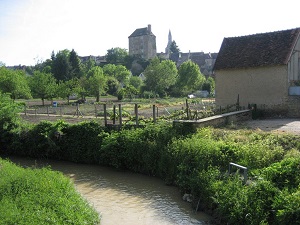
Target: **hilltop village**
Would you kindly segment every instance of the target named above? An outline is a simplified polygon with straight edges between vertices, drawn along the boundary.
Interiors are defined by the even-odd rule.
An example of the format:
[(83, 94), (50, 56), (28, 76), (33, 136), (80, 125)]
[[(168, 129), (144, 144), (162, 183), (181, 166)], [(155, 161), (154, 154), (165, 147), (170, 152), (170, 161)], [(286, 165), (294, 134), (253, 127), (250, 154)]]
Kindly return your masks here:
[[(137, 29), (128, 37), (129, 41), (129, 55), (139, 55), (142, 59), (148, 60), (157, 56), (164, 59), (169, 59), (175, 62), (178, 67), (187, 60), (191, 60), (199, 66), (201, 73), (207, 77), (212, 76), (213, 72), (213, 67), (217, 57), (217, 53), (191, 52), (190, 51), (186, 53), (180, 52), (172, 52), (170, 48), (173, 41), (171, 31), (169, 31), (168, 38), (168, 42), (166, 45), (165, 52), (157, 53), (156, 42), (156, 36), (153, 34), (150, 23), (147, 27)], [(105, 56), (81, 56), (80, 59), (84, 62), (90, 59), (94, 59), (97, 65), (105, 64), (106, 62)]]

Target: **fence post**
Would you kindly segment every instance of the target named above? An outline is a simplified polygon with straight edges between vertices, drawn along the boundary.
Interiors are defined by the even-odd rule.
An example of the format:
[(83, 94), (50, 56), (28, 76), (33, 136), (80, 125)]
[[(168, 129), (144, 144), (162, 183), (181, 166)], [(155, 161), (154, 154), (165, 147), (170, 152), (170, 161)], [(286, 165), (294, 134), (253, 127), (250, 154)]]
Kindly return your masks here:
[(156, 123), (156, 114), (155, 110), (156, 106), (154, 104), (153, 107), (153, 122)]
[(107, 126), (107, 117), (106, 104), (103, 105), (104, 112), (104, 116), (105, 126)]
[(95, 116), (97, 119), (97, 109), (96, 104), (94, 104), (95, 110)]
[(121, 104), (119, 104), (119, 120), (120, 128), (122, 125), (122, 113)]
[(189, 110), (188, 99), (186, 99), (186, 105), (187, 117), (188, 121), (190, 117), (189, 114)]
[(140, 125), (139, 124), (138, 119), (138, 104), (135, 104), (135, 112), (136, 122), (136, 126)]
[(117, 106), (113, 105), (113, 124), (115, 124), (116, 114), (116, 107)]
[(47, 114), (49, 118), (49, 107), (47, 105)]
[(26, 104), (24, 107), (24, 112), (26, 116), (27, 114), (26, 106), (27, 108)]
[(35, 108), (35, 116), (37, 116), (37, 108)]

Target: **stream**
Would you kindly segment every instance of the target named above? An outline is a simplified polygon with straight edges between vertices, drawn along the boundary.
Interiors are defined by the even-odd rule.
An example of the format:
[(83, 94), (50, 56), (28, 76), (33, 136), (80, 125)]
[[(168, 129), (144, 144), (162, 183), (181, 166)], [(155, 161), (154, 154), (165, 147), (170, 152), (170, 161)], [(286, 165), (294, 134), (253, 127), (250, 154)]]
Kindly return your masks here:
[(157, 178), (129, 172), (119, 171), (113, 169), (95, 165), (79, 164), (64, 161), (44, 160), (36, 160), (27, 158), (9, 157), (9, 160), (23, 167), (35, 167), (50, 166), (52, 170), (59, 171), (72, 179), (78, 192), (98, 211), (101, 216), (101, 225), (173, 225), (178, 224), (182, 225), (191, 224), (209, 224), (210, 216), (204, 213), (193, 210), (190, 203), (183, 201), (181, 196), (177, 187), (169, 186), (165, 185), (163, 181)]

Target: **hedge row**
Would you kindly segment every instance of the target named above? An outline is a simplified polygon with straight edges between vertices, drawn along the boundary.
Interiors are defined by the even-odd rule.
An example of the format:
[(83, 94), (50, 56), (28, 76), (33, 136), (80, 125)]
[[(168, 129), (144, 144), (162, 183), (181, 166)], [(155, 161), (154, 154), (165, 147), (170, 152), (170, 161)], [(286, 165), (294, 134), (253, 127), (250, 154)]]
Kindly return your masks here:
[[(148, 125), (143, 128), (129, 129), (123, 129), (119, 131), (109, 131), (94, 121), (71, 125), (61, 121), (55, 123), (45, 122), (35, 125), (21, 127), (10, 134), (11, 141), (7, 143), (6, 153), (43, 158), (43, 157), (67, 160), (84, 163), (90, 163), (114, 167), (159, 177), (165, 180), (167, 184), (173, 184), (179, 187), (182, 193), (190, 193), (193, 197), (193, 206), (198, 210), (205, 210), (213, 215), (217, 224), (300, 224), (300, 167), (299, 138), (295, 136), (279, 135), (241, 130), (228, 130), (205, 128), (191, 133), (187, 127), (175, 127), (166, 123)], [(229, 162), (234, 162), (249, 168), (249, 179), (246, 186), (238, 173), (228, 174), (228, 168)]]

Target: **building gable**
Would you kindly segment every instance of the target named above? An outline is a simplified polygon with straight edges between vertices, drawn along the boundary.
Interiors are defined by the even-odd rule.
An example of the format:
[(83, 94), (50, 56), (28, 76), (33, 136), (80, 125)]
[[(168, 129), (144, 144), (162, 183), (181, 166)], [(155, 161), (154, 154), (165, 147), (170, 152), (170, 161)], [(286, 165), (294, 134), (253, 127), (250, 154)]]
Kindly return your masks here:
[(296, 42), (299, 37), (300, 28), (293, 29), (252, 35), (238, 37), (224, 38), (219, 52), (214, 66), (214, 70), (226, 69), (241, 68), (256, 67), (263, 66), (282, 65), (287, 64), (292, 51)]

